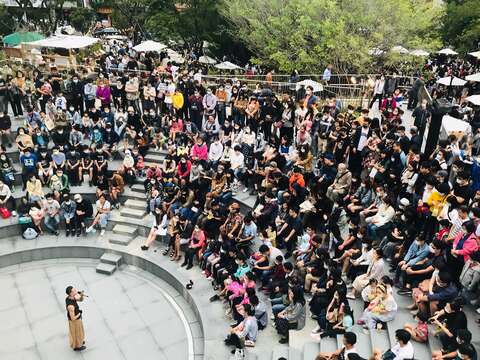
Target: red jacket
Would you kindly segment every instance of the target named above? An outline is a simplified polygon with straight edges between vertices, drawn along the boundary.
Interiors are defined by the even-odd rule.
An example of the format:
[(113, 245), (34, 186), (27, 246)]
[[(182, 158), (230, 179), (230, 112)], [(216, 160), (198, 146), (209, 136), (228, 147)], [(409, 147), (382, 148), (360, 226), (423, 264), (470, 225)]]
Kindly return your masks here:
[[(464, 260), (465, 262), (470, 258), (470, 254), (478, 250), (477, 238), (474, 232), (468, 236), (468, 237), (464, 243), (462, 249), (457, 250), (458, 254), (464, 256)], [(453, 249), (456, 249), (457, 243), (461, 240), (464, 235), (463, 230), (462, 232), (458, 233), (455, 238), (453, 244)]]

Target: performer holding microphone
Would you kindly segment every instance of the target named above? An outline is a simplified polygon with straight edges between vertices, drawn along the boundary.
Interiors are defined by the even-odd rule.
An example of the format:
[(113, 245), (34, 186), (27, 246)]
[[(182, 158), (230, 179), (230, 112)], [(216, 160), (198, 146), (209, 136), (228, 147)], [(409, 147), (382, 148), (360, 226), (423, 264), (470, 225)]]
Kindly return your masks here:
[(73, 286), (68, 286), (66, 289), (66, 294), (68, 295), (66, 299), (66, 305), (67, 315), (69, 327), (69, 339), (70, 345), (74, 351), (81, 351), (86, 349), (84, 338), (85, 338), (83, 325), (82, 320), (82, 311), (79, 307), (77, 302), (82, 301), (86, 295), (82, 292), (77, 291)]

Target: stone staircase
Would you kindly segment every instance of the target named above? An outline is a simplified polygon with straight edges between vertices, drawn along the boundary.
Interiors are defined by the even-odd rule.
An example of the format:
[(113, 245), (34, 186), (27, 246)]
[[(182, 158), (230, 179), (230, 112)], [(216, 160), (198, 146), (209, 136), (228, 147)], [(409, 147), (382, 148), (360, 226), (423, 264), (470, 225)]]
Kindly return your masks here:
[(96, 272), (99, 273), (107, 275), (111, 275), (116, 271), (120, 264), (123, 256), (111, 253), (104, 253), (100, 258), (100, 262), (96, 268)]

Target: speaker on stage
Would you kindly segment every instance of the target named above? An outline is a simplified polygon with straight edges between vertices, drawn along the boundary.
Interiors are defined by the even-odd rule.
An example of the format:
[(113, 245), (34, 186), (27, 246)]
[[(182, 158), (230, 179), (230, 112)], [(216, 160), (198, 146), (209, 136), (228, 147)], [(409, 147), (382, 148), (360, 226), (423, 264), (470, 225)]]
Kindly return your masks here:
[(452, 102), (445, 98), (438, 99), (433, 99), (430, 109), (432, 115), (425, 147), (424, 153), (428, 158), (435, 149), (437, 145), (439, 138), (443, 116), (448, 113), (452, 110), (453, 106)]

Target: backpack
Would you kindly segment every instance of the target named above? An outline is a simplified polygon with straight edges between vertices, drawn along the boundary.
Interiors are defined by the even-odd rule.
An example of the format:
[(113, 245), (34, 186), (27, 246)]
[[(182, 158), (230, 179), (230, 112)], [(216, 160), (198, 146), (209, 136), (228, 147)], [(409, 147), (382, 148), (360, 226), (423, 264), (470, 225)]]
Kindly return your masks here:
[(23, 236), (24, 239), (29, 240), (35, 239), (38, 235), (37, 231), (34, 229), (30, 227), (24, 231), (22, 236)]

